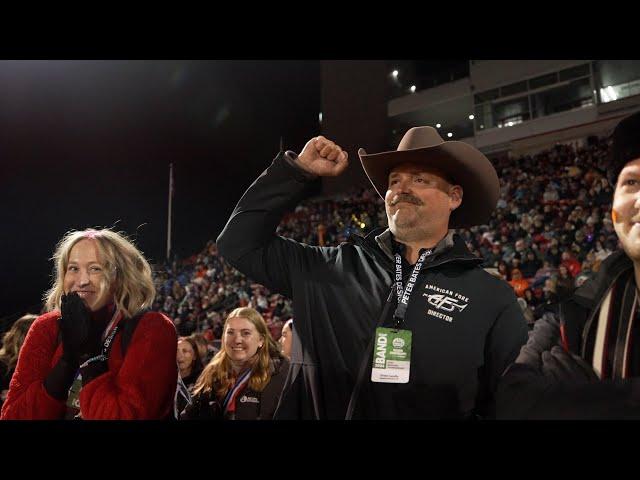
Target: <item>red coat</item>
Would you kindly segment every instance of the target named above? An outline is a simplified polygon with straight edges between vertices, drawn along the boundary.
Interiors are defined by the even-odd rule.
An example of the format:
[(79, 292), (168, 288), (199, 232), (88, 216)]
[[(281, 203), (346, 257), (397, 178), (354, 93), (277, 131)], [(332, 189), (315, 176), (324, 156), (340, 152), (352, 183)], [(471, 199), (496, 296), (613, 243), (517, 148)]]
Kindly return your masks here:
[(523, 297), (526, 289), (529, 288), (529, 282), (525, 279), (515, 279), (508, 282), (511, 285), (515, 292), (518, 297)]
[(581, 265), (576, 259), (572, 258), (571, 259), (563, 261), (560, 263), (563, 265), (567, 268), (571, 275), (571, 276), (575, 278), (580, 272), (581, 270)]
[[(177, 381), (176, 347), (177, 337), (175, 327), (169, 318), (157, 312), (148, 312), (141, 318), (131, 338), (123, 360), (120, 333), (116, 335), (108, 359), (108, 371), (83, 386), (79, 397), (82, 419), (162, 419), (168, 417), (172, 410)], [(0, 419), (63, 419), (66, 411), (66, 402), (52, 398), (44, 388), (43, 381), (62, 355), (62, 345), (58, 340), (58, 327), (59, 311), (52, 311), (37, 318), (26, 336), (12, 380), (7, 398), (3, 406)]]

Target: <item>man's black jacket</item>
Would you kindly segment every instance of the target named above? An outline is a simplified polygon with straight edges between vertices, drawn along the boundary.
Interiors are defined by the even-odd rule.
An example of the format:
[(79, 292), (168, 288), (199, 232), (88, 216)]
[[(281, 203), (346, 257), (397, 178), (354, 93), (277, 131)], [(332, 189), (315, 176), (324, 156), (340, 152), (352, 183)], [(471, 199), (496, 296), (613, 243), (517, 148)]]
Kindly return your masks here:
[[(295, 331), (299, 341), (294, 344), (291, 367), (284, 397), (275, 418), (302, 418), (343, 419), (365, 354), (369, 356), (368, 348), (380, 318), (384, 326), (390, 326), (397, 299), (391, 288), (394, 270), (390, 231), (373, 232), (365, 238), (354, 236), (352, 240), (337, 247), (313, 247), (276, 235), (275, 230), (284, 213), (291, 210), (312, 192), (316, 181), (279, 155), (272, 164), (245, 192), (217, 241), (220, 253), (229, 263), (253, 279), (293, 300)], [(494, 393), (500, 376), (526, 341), (527, 326), (511, 287), (478, 267), (482, 260), (470, 254), (462, 240), (451, 234), (440, 242), (420, 272), (407, 310), (405, 326), (413, 335), (409, 384), (383, 384), (371, 382), (371, 358), (369, 363), (353, 418), (461, 418), (473, 415), (491, 415)], [(411, 272), (406, 267), (404, 285)]]

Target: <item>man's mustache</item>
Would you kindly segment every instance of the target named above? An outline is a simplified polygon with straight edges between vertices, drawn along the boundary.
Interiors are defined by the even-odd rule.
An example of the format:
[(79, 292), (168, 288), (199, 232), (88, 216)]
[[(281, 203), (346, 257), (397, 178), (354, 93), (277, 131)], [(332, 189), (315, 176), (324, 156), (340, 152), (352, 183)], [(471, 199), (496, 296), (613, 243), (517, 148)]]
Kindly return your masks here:
[(406, 202), (414, 204), (419, 206), (423, 205), (423, 202), (418, 198), (410, 194), (398, 194), (397, 196), (393, 198), (389, 204), (390, 206), (394, 206), (400, 202)]

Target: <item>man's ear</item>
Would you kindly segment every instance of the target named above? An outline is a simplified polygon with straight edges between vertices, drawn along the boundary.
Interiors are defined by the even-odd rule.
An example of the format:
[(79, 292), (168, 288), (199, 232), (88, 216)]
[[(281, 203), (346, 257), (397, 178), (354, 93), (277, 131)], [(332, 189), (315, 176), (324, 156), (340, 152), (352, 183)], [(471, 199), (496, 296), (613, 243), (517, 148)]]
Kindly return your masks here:
[(454, 185), (450, 187), (449, 194), (450, 209), (452, 211), (456, 209), (461, 205), (463, 196), (463, 188), (459, 185)]

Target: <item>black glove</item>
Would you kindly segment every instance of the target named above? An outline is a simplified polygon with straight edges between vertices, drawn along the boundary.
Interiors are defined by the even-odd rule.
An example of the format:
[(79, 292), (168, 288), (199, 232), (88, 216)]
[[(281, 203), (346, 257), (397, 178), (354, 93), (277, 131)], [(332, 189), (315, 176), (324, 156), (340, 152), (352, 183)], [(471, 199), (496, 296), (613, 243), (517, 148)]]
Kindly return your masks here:
[(541, 356), (542, 362), (542, 373), (546, 376), (551, 378), (555, 381), (561, 383), (580, 383), (597, 382), (599, 379), (592, 367), (585, 362), (581, 357), (566, 351), (561, 346), (555, 346), (549, 351), (544, 351)]
[(72, 364), (63, 357), (57, 363), (44, 380), (44, 387), (52, 397), (62, 401), (66, 400), (68, 395), (68, 391), (72, 384), (76, 376), (77, 372), (78, 364)]
[(62, 296), (61, 303), (61, 311), (62, 315), (59, 321), (60, 330), (63, 347), (63, 358), (72, 365), (77, 365), (81, 359), (85, 359), (96, 354), (100, 351), (102, 330), (104, 326), (93, 320), (89, 310), (77, 293), (73, 292)]

